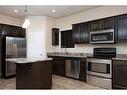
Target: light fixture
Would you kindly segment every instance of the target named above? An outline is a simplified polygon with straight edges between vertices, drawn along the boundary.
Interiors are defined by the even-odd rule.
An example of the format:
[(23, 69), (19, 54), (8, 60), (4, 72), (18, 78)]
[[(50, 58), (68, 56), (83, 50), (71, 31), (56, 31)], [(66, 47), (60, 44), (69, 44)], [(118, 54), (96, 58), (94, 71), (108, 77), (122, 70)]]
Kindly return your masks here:
[(31, 24), (29, 19), (28, 18), (28, 10), (26, 5), (25, 7), (25, 11), (24, 9), (25, 16), (25, 20), (22, 26), (24, 28), (29, 28), (27, 27)]
[(52, 12), (56, 12), (57, 11), (53, 9)]
[(17, 11), (19, 10), (14, 10), (15, 13), (19, 12)]

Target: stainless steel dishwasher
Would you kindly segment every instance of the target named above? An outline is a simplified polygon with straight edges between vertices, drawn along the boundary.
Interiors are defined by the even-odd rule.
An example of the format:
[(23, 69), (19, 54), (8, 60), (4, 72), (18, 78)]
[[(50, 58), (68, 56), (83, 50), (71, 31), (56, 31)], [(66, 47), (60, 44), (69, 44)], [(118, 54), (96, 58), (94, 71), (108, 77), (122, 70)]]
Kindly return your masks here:
[(80, 61), (78, 60), (66, 60), (66, 76), (69, 77), (77, 79), (79, 79), (80, 69)]

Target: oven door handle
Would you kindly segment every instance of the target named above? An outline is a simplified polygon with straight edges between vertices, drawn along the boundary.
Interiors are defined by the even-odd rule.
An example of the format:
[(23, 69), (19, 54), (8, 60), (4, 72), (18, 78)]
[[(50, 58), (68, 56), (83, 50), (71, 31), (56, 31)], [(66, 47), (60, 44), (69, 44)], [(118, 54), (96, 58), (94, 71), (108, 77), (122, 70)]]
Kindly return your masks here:
[(99, 59), (87, 59), (87, 63), (89, 64), (89, 62), (95, 63), (106, 64), (111, 64), (113, 62), (111, 60)]

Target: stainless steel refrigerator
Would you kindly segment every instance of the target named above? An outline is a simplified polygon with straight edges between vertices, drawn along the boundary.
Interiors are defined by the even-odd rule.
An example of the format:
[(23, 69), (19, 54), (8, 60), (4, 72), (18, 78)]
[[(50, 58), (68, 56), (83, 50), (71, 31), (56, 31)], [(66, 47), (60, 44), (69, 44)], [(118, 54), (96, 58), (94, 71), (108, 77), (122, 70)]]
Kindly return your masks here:
[[(19, 58), (26, 57), (26, 39), (22, 37), (5, 37), (6, 45), (5, 43), (6, 51), (5, 57), (7, 57), (4, 59), (13, 58)], [(5, 61), (4, 68), (5, 66), (4, 73), (4, 77), (7, 77), (12, 76), (16, 74), (16, 65), (14, 63), (10, 63)]]

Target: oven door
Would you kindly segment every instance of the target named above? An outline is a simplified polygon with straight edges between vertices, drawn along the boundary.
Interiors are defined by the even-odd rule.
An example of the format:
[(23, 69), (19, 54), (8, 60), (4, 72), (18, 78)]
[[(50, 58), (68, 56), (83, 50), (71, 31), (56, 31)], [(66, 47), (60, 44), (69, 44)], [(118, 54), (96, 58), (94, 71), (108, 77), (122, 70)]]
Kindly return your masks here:
[(100, 59), (88, 58), (87, 61), (87, 74), (91, 75), (98, 76), (106, 78), (111, 78), (112, 77), (111, 74), (111, 62), (113, 61), (109, 60), (105, 59), (107, 60), (104, 59)]

